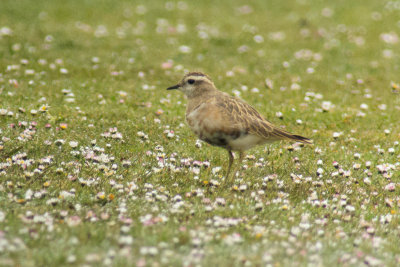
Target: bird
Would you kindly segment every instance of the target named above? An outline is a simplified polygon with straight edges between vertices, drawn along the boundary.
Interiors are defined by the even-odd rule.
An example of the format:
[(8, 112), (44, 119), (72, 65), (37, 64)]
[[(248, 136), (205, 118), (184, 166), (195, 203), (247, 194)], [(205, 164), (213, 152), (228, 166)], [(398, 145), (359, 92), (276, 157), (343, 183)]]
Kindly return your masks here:
[(290, 133), (274, 125), (263, 117), (256, 109), (244, 101), (228, 94), (217, 89), (212, 80), (207, 74), (200, 72), (188, 72), (177, 85), (168, 87), (167, 90), (179, 90), (187, 96), (186, 117), (187, 123), (192, 131), (197, 135), (199, 139), (211, 145), (226, 149), (228, 152), (229, 162), (225, 178), (227, 181), (234, 161), (233, 151), (239, 153), (238, 165), (240, 166), (245, 154), (245, 151), (255, 146), (281, 140), (288, 140), (308, 144), (313, 144), (313, 141), (308, 138)]

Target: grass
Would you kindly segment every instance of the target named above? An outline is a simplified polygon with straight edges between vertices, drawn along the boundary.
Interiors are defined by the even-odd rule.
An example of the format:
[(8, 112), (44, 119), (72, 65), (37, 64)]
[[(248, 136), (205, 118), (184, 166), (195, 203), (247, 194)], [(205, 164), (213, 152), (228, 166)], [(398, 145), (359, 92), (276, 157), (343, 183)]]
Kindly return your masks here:
[[(255, 1), (246, 6), (239, 1), (164, 2), (160, 1), (50, 1), (3, 0), (0, 9), (0, 207), (0, 266), (126, 265), (149, 266), (258, 266), (359, 265), (396, 266), (400, 263), (399, 224), (399, 131), (399, 19), (396, 1)], [(223, 175), (228, 159), (225, 151), (203, 143), (200, 148), (195, 146), (196, 137), (184, 123), (185, 100), (182, 94), (164, 90), (178, 81), (187, 70), (200, 70), (209, 74), (220, 89), (232, 94), (238, 94), (274, 123), (314, 140), (315, 146), (300, 147), (286, 143), (276, 143), (249, 151), (249, 157), (231, 185), (225, 185)], [(283, 114), (282, 120), (276, 116), (277, 111)], [(274, 85), (266, 86), (266, 79)]]

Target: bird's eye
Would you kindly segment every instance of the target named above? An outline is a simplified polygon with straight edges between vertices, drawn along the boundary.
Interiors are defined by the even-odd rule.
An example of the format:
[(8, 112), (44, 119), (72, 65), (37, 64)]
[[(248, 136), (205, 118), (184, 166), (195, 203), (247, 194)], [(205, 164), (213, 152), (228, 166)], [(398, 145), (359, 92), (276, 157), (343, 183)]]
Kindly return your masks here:
[(194, 84), (195, 82), (195, 80), (193, 79), (189, 79), (188, 82), (190, 84)]

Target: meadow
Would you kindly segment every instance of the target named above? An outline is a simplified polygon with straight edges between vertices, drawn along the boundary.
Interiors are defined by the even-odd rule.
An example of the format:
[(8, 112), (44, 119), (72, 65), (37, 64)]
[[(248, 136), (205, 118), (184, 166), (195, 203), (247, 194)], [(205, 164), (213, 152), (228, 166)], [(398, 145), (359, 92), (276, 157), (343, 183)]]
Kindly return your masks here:
[[(400, 1), (353, 0), (321, 1), (302, 0), (280, 1), (122, 1), (88, 0), (54, 1), (1, 0), (0, 9), (0, 266), (364, 266), (400, 266), (400, 122)], [(165, 90), (176, 83), (189, 71), (202, 71), (208, 74), (220, 90), (244, 99), (273, 123), (289, 131), (313, 139), (315, 145), (303, 146), (287, 142), (279, 142), (251, 149), (233, 180), (225, 182), (224, 175), (228, 162), (226, 151), (199, 141), (185, 123), (185, 97), (179, 92)]]

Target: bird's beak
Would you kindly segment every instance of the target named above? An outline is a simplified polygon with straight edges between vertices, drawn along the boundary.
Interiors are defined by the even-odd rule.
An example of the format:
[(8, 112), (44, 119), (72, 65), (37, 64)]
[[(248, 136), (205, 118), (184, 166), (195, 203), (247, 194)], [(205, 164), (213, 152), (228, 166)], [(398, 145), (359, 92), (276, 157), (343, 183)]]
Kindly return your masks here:
[(182, 86), (179, 84), (172, 86), (167, 88), (167, 90), (179, 89), (178, 88)]

